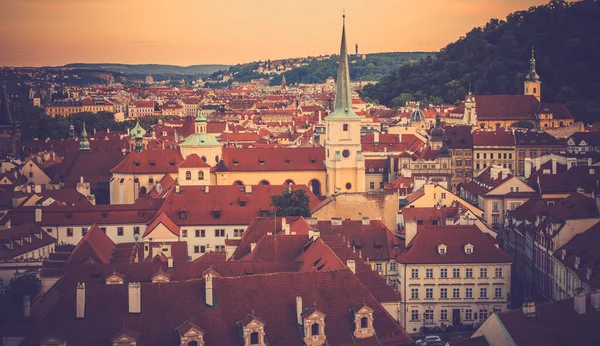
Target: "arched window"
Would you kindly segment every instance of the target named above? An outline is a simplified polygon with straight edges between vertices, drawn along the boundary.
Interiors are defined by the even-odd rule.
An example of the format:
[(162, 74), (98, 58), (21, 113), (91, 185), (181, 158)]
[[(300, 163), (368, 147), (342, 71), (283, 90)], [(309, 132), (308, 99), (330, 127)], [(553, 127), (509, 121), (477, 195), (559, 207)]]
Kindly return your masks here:
[(206, 156), (202, 156), (201, 158), (205, 163), (207, 160)]
[(141, 187), (140, 190), (140, 194), (139, 192), (140, 197), (144, 197), (146, 195), (147, 191), (146, 187)]
[(320, 325), (317, 323), (313, 323), (311, 326), (311, 334), (312, 336), (316, 336), (320, 334)]
[(312, 193), (318, 196), (321, 195), (321, 184), (319, 180), (315, 179), (314, 179), (309, 182), (309, 183)]
[(254, 332), (250, 334), (250, 344), (253, 345), (258, 345), (259, 343), (259, 334), (258, 332)]
[(362, 317), (360, 321), (361, 328), (368, 328), (368, 318), (366, 317)]
[(219, 157), (217, 154), (215, 157), (215, 162), (219, 162)]
[(191, 180), (191, 171), (186, 171), (186, 180)]
[(241, 181), (239, 180), (238, 180), (237, 180), (232, 184), (234, 185), (236, 185), (241, 186), (245, 184)]
[(289, 185), (293, 185), (295, 184), (293, 180), (291, 179), (287, 179), (284, 183), (284, 185), (288, 186)]
[(349, 125), (347, 124), (343, 124), (343, 131), (348, 131), (349, 129)]
[(200, 170), (199, 172), (198, 170), (198, 180), (204, 180), (204, 171)]
[(259, 185), (270, 185), (270, 182), (267, 180), (261, 180), (259, 183)]

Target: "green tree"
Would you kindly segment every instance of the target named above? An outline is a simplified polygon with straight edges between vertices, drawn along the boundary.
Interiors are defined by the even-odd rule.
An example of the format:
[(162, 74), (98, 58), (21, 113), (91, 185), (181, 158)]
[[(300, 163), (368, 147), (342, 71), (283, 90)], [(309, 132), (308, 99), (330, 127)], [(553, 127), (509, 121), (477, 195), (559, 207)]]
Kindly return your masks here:
[(282, 194), (271, 195), (272, 206), (276, 207), (276, 216), (310, 216), (309, 199), (304, 189), (299, 189), (292, 191), (286, 188)]

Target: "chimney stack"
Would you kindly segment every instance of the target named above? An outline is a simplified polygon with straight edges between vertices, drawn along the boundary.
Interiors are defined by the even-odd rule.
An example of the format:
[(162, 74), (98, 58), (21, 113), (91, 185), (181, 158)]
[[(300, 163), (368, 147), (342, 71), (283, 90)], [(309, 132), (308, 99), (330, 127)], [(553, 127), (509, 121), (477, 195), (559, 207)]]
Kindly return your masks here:
[(405, 245), (408, 246), (417, 233), (417, 221), (415, 220), (406, 220), (405, 223)]
[(245, 188), (245, 193), (247, 194), (251, 194), (252, 192), (252, 185), (246, 185)]
[(35, 185), (34, 186), (34, 191), (37, 195), (38, 194), (42, 192), (41, 189), (41, 185), (37, 184)]
[(298, 325), (303, 325), (302, 312), (303, 307), (302, 304), (302, 298), (301, 296), (297, 296), (296, 299), (296, 311), (297, 321)]
[(528, 319), (532, 319), (537, 317), (537, 315), (535, 303), (531, 298), (526, 298), (522, 306), (522, 310), (524, 314)]
[(173, 257), (169, 257), (168, 256), (167, 263), (168, 268), (173, 268), (174, 263), (173, 262)]
[(213, 307), (213, 287), (212, 276), (213, 275), (209, 274), (205, 276), (205, 287), (206, 305)]
[(552, 174), (555, 175), (557, 174), (557, 163), (556, 159), (552, 158), (551, 161), (552, 159)]
[(584, 291), (582, 287), (575, 289), (574, 304), (574, 308), (576, 312), (580, 315), (586, 313), (586, 296)]
[(128, 293), (129, 309), (129, 313), (141, 313), (141, 286), (139, 282), (130, 282), (128, 285)]
[(374, 137), (374, 143), (378, 143), (379, 141), (379, 132), (375, 132), (373, 133)]
[(591, 295), (591, 304), (596, 310), (600, 310), (600, 289), (593, 289)]
[(24, 317), (28, 317), (30, 316), (31, 302), (31, 298), (29, 295), (25, 295), (24, 297), (23, 295), (23, 315)]
[(85, 314), (85, 283), (83, 282), (79, 282), (77, 283), (76, 296), (76, 318), (84, 318)]
[(370, 218), (368, 217), (363, 217), (362, 220), (362, 225), (365, 226), (369, 226), (370, 224)]
[(356, 265), (355, 260), (347, 260), (347, 266), (355, 275), (356, 273)]
[(35, 222), (38, 223), (42, 222), (42, 209), (40, 208), (36, 208), (35, 211)]

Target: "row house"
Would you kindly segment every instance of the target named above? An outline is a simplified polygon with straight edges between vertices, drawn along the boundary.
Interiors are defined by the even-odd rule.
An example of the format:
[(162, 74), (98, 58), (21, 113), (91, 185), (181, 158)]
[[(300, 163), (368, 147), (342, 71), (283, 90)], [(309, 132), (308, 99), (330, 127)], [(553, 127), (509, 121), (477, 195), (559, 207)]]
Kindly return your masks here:
[(134, 101), (129, 105), (128, 110), (128, 115), (127, 113), (128, 118), (149, 117), (154, 115), (155, 109), (155, 102), (151, 100), (142, 100), (138, 101)]
[(473, 137), (471, 133), (472, 129), (470, 126), (453, 126), (445, 128), (446, 142), (452, 157), (452, 163), (451, 167), (452, 171), (451, 190), (454, 191), (458, 191), (460, 185), (469, 182), (473, 175)]
[(514, 210), (530, 198), (537, 195), (534, 189), (512, 174), (510, 169), (494, 165), (486, 168), (482, 171), (468, 183), (461, 186), (460, 195), (471, 203), (481, 208), (484, 212), (483, 218), (487, 224), (492, 226), (498, 232), (502, 228), (504, 216), (507, 210)]
[(515, 143), (515, 147), (517, 154), (516, 166), (512, 173), (522, 178), (525, 174), (525, 163), (527, 159), (534, 159), (561, 151), (565, 148), (564, 144), (549, 134), (540, 130), (527, 132), (519, 131), (515, 131), (514, 135)]
[(523, 297), (532, 297), (537, 300), (547, 300), (561, 294), (559, 285), (559, 293), (554, 292), (557, 288), (555, 268), (554, 264), (556, 256), (563, 256), (557, 250), (562, 248), (578, 234), (582, 233), (600, 221), (600, 214), (595, 200), (578, 193), (574, 193), (567, 198), (556, 200), (547, 200), (536, 198), (531, 199), (513, 211), (509, 211), (506, 215), (503, 234), (504, 247), (514, 260), (514, 273), (513, 282), (515, 291), (523, 293)]
[(400, 292), (402, 297), (401, 309), (402, 315), (401, 323), (409, 333), (418, 333), (428, 328), (440, 327), (444, 330), (456, 330), (465, 325), (479, 324), (485, 321), (490, 314), (505, 311), (510, 300), (511, 259), (488, 235), (482, 232), (475, 226), (418, 226), (416, 220), (406, 220), (405, 225), (405, 247), (401, 254), (396, 257), (399, 269)]
[(567, 140), (567, 152), (572, 153), (600, 152), (600, 141), (596, 132), (577, 132), (570, 136)]
[(493, 165), (499, 165), (513, 172), (516, 165), (516, 158), (514, 134), (506, 129), (501, 128), (493, 131), (477, 130), (473, 132), (473, 176), (477, 175), (482, 170)]

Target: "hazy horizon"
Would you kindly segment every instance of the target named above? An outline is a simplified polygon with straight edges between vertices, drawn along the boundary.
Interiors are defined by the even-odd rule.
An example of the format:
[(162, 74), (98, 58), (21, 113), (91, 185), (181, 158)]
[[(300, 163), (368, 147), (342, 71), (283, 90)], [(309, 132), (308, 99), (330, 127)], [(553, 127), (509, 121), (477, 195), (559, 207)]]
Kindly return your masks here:
[(259, 1), (225, 0), (213, 3), (190, 0), (175, 0), (168, 3), (156, 0), (0, 0), (0, 66), (23, 67), (60, 66), (71, 63), (114, 64), (157, 64), (183, 66), (198, 65), (232, 65), (254, 61), (336, 54), (339, 48), (342, 10), (346, 10), (349, 51), (353, 53), (355, 43), (359, 43), (359, 53), (366, 54), (385, 52), (435, 52), (464, 35), (474, 27), (482, 26), (492, 18), (505, 18), (509, 13), (549, 2), (540, 0), (423, 0), (416, 3), (406, 0), (376, 0), (370, 3), (358, 0), (317, 1), (265, 0)]

